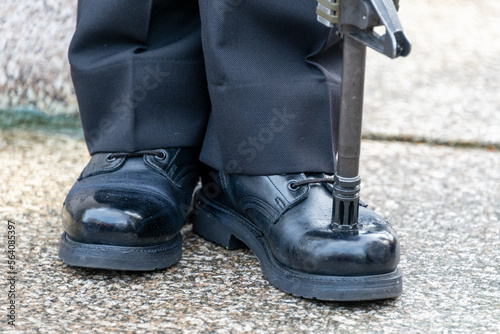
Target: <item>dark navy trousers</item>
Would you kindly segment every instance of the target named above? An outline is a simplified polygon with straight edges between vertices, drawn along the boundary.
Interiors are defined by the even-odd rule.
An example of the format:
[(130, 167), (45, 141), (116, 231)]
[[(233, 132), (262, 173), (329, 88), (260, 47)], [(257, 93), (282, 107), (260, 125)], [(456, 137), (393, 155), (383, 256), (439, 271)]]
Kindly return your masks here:
[(86, 141), (91, 154), (99, 152), (131, 152), (146, 149), (177, 147), (196, 147), (200, 149), (200, 160), (216, 169), (232, 173), (259, 175), (304, 172), (333, 172), (336, 136), (338, 119), (329, 115), (332, 108), (338, 116), (341, 79), (342, 53), (341, 44), (333, 32), (316, 21), (315, 0), (128, 0), (79, 0), (77, 27), (69, 49), (69, 59)]

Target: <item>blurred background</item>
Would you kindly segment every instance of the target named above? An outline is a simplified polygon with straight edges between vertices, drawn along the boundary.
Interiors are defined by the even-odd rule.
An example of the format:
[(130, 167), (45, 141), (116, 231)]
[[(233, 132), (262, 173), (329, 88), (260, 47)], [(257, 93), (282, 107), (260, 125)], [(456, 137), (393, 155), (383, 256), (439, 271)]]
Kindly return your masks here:
[[(498, 145), (500, 141), (500, 113), (496, 112), (500, 104), (499, 88), (500, 84), (500, 20), (500, 5), (497, 1), (483, 0), (474, 1), (458, 0), (431, 1), (427, 0), (404, 0), (401, 4), (400, 16), (407, 34), (414, 45), (410, 58), (393, 61), (371, 51), (368, 56), (364, 129), (367, 136), (399, 137), (449, 142), (469, 142)], [(70, 78), (67, 57), (67, 50), (75, 26), (76, 12), (76, 0), (46, 0), (26, 1), (4, 0), (0, 5), (0, 110), (22, 112), (30, 111), (51, 115), (77, 115), (77, 105)]]

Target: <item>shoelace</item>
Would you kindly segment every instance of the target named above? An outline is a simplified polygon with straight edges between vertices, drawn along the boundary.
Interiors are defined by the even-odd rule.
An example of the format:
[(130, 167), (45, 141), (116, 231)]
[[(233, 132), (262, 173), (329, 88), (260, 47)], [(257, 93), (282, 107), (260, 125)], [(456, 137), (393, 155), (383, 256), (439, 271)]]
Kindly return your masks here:
[(107, 160), (111, 161), (116, 159), (119, 158), (138, 157), (146, 155), (152, 155), (156, 157), (161, 160), (166, 158), (167, 156), (166, 152), (165, 152), (161, 150), (140, 150), (142, 151), (132, 152), (124, 152), (114, 153), (110, 154), (107, 158)]
[[(289, 184), (292, 189), (296, 189), (301, 186), (309, 184), (318, 183), (328, 183), (333, 185), (334, 183), (334, 179), (332, 178), (309, 178), (311, 179), (307, 179), (300, 181), (296, 181)], [(359, 200), (359, 205), (363, 207), (368, 207), (368, 205), (361, 200)]]
[(314, 183), (327, 183), (334, 184), (334, 179), (332, 178), (310, 178), (312, 179), (307, 179), (290, 183), (290, 187), (294, 188), (295, 189), (301, 186)]

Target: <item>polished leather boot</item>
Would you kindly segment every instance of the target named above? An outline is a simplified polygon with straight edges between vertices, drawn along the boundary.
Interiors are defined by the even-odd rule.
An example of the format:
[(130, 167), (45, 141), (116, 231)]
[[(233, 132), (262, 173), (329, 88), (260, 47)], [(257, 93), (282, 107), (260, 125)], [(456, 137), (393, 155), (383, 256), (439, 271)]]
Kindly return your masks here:
[(248, 246), (259, 260), (264, 276), (278, 289), (297, 296), (322, 300), (351, 301), (384, 299), (399, 296), (402, 290), (402, 277), (398, 267), (400, 248), (396, 234), (388, 222), (362, 205), (359, 209), (360, 225), (356, 231), (340, 230), (332, 226), (332, 179), (322, 174), (297, 174), (262, 176), (230, 175), (214, 170), (208, 170), (202, 173), (202, 188), (195, 193), (193, 209), (188, 215), (187, 220), (193, 223), (194, 231), (205, 238), (229, 249), (236, 249)]
[(169, 149), (149, 150), (133, 153), (95, 153), (68, 194), (64, 203), (62, 213), (62, 221), (64, 229), (60, 242), (59, 257), (66, 263), (73, 266), (121, 270), (145, 271), (165, 268), (176, 264), (180, 259), (182, 249), (180, 231), (191, 201), (193, 191), (199, 179), (197, 162), (199, 153), (195, 150), (184, 148), (173, 148)]

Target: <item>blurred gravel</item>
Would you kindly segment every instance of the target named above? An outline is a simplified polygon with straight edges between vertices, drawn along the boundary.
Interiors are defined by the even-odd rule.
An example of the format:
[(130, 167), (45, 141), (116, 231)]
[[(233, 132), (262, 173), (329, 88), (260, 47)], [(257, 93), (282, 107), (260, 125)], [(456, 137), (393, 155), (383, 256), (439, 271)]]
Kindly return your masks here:
[(76, 10), (77, 0), (32, 0), (28, 1), (8, 0), (1, 0), (0, 5), (0, 109), (31, 109), (44, 111), (49, 114), (76, 113), (77, 109), (75, 97), (70, 77), (69, 66), (67, 59), (67, 50), (76, 25)]
[[(20, 261), (17, 333), (59, 333), (63, 332), (94, 333), (206, 332), (213, 333), (266, 332), (362, 333), (366, 332), (409, 333), (497, 333), (500, 329), (500, 293), (499, 289), (500, 251), (500, 153), (483, 150), (450, 148), (424, 145), (364, 141), (363, 146), (363, 198), (379, 213), (387, 217), (399, 233), (403, 252), (400, 266), (404, 274), (404, 293), (399, 299), (366, 303), (330, 303), (304, 300), (287, 295), (273, 288), (262, 276), (256, 258), (248, 251), (228, 251), (207, 242), (193, 234), (189, 225), (183, 228), (184, 250), (182, 262), (168, 270), (142, 274), (79, 269), (66, 266), (56, 256), (61, 229), (59, 215), (63, 199), (89, 158), (83, 140), (66, 134), (1, 130), (0, 136), (0, 232), (4, 240), (8, 218), (16, 223)], [(5, 330), (5, 306), (0, 306), (0, 331)], [(2, 265), (0, 277), (5, 278)]]

